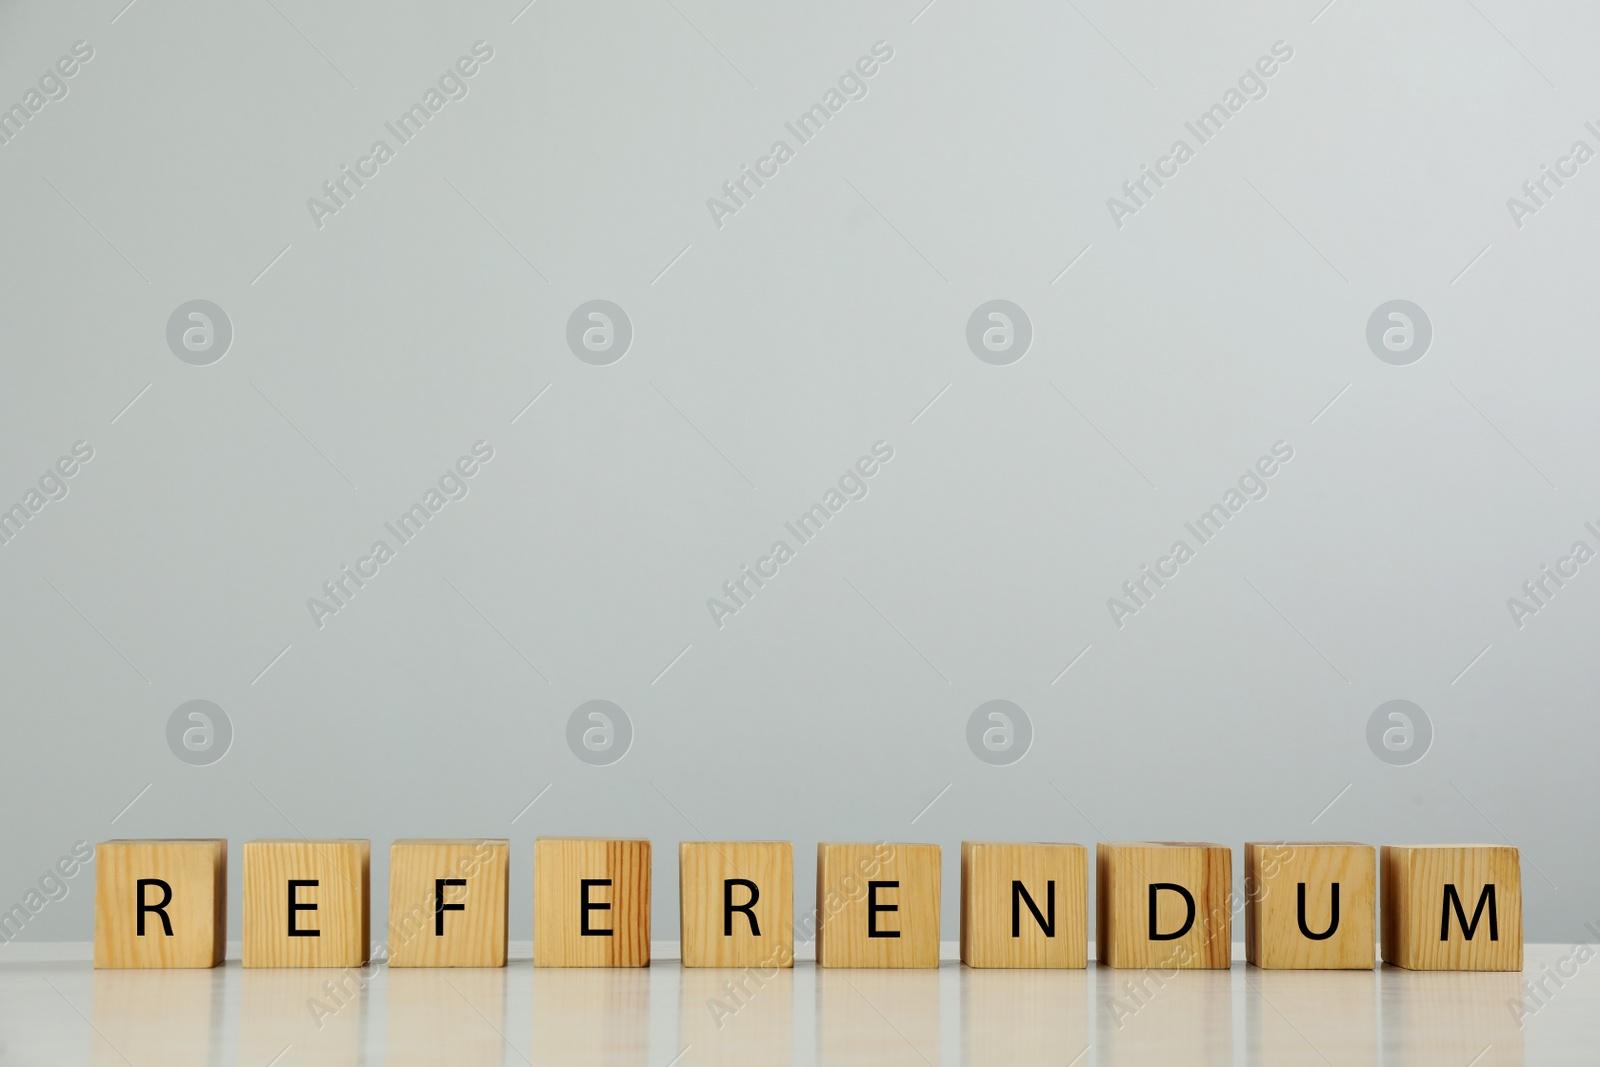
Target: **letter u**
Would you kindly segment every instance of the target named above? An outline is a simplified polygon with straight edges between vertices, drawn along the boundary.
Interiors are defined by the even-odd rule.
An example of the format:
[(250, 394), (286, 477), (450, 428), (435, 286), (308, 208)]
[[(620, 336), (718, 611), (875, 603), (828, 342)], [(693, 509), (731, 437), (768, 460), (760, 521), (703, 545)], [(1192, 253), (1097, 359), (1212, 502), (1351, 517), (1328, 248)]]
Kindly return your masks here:
[(1331, 883), (1331, 916), (1327, 929), (1320, 933), (1313, 933), (1307, 925), (1306, 916), (1306, 883), (1299, 882), (1297, 892), (1297, 920), (1300, 931), (1306, 938), (1315, 941), (1325, 940), (1332, 936), (1338, 928), (1340, 916), (1339, 895), (1340, 886), (1338, 882)]

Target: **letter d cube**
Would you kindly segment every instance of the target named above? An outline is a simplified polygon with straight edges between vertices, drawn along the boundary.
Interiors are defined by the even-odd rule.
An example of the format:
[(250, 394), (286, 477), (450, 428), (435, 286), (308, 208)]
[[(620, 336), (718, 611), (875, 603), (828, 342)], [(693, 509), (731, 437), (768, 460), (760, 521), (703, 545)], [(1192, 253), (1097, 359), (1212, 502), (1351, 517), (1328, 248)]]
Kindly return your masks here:
[(1097, 959), (1100, 964), (1118, 968), (1201, 969), (1230, 967), (1231, 955), (1231, 848), (1209, 843), (1101, 842), (1097, 848)]
[(226, 841), (217, 839), (187, 840), (113, 840), (96, 846), (96, 881), (94, 966), (98, 968), (212, 968), (223, 961), (226, 934)]

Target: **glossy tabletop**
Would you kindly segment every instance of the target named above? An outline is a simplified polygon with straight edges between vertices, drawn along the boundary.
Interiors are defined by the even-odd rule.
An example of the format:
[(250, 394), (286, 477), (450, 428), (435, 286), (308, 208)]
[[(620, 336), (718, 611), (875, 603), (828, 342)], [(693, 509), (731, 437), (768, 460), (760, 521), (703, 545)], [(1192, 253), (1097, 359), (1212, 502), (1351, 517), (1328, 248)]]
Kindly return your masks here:
[[(733, 971), (683, 969), (673, 960), (636, 970), (537, 970), (524, 958), (500, 970), (242, 970), (236, 960), (211, 971), (96, 971), (83, 961), (31, 961), (0, 955), (0, 1064), (112, 1064), (136, 1067), (452, 1064), (458, 1067), (729, 1064), (996, 1065), (1186, 1064), (1443, 1065), (1450, 1067), (1596, 1062), (1600, 1057), (1600, 978), (1567, 947), (1529, 946), (1525, 973), (1283, 972), (1246, 968), (1165, 976), (1091, 966), (1085, 971), (978, 971), (950, 962), (928, 971), (818, 970), (811, 962), (765, 977)], [(1531, 996), (1523, 982), (1544, 983)]]

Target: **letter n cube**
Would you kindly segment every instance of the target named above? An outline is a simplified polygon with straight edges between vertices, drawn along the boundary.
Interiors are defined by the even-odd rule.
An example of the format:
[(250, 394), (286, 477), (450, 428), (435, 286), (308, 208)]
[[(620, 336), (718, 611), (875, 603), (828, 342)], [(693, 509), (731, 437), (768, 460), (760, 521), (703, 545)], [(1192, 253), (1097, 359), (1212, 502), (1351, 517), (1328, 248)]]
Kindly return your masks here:
[(1083, 968), (1087, 959), (1087, 850), (1078, 844), (962, 842), (960, 953), (966, 966), (986, 968)]
[(683, 967), (755, 967), (765, 970), (793, 966), (793, 848), (789, 842), (699, 842), (680, 842), (680, 919)]
[(509, 841), (502, 839), (404, 839), (391, 845), (389, 904), (389, 967), (500, 967), (506, 964), (508, 895), (507, 884)]
[(215, 839), (173, 840), (112, 840), (96, 846), (96, 882), (94, 964), (98, 968), (210, 968), (222, 963), (226, 937), (226, 841)]
[(1523, 962), (1520, 856), (1515, 847), (1486, 845), (1432, 846), (1384, 846), (1381, 852), (1382, 954), (1384, 961), (1409, 970), (1521, 971)]
[(641, 967), (650, 963), (651, 871), (651, 844), (647, 839), (537, 838), (534, 855), (534, 963), (536, 967)]
[(1231, 848), (1210, 843), (1164, 842), (1100, 842), (1097, 849), (1097, 962), (1116, 968), (1198, 969), (1229, 968), (1231, 960)]
[(370, 841), (354, 839), (281, 839), (250, 841), (243, 846), (244, 881), (242, 962), (244, 967), (351, 967), (366, 964), (370, 949)]

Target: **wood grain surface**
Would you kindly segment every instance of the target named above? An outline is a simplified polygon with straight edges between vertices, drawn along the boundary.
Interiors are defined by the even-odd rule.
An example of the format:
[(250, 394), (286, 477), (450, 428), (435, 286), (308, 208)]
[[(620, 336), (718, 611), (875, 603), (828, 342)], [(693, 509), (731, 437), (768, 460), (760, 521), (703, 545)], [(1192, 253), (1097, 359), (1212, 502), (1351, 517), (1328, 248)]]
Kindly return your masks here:
[[(114, 840), (98, 844), (95, 855), (96, 875), (94, 961), (96, 968), (165, 968), (214, 967), (222, 962), (226, 940), (227, 842), (219, 839), (166, 839), (162, 840)], [(170, 899), (163, 909), (172, 931), (169, 937), (160, 914), (146, 910), (143, 936), (138, 935), (139, 899), (138, 881), (157, 878), (171, 887)], [(153, 907), (167, 895), (157, 886), (145, 886), (143, 903)]]
[[(639, 839), (565, 838), (545, 837), (536, 839), (534, 859), (534, 962), (536, 967), (643, 967), (650, 962), (651, 876), (651, 842)], [(610, 884), (589, 886), (588, 902), (610, 907), (583, 910), (584, 881), (609, 880)], [(585, 914), (592, 934), (584, 935)]]
[[(370, 950), (370, 841), (362, 839), (270, 839), (247, 842), (243, 847), (244, 887), (243, 967), (357, 967), (367, 961)], [(295, 902), (315, 905), (315, 909), (294, 912), (295, 929), (317, 931), (316, 936), (289, 936), (290, 880), (318, 883), (293, 888)]]

